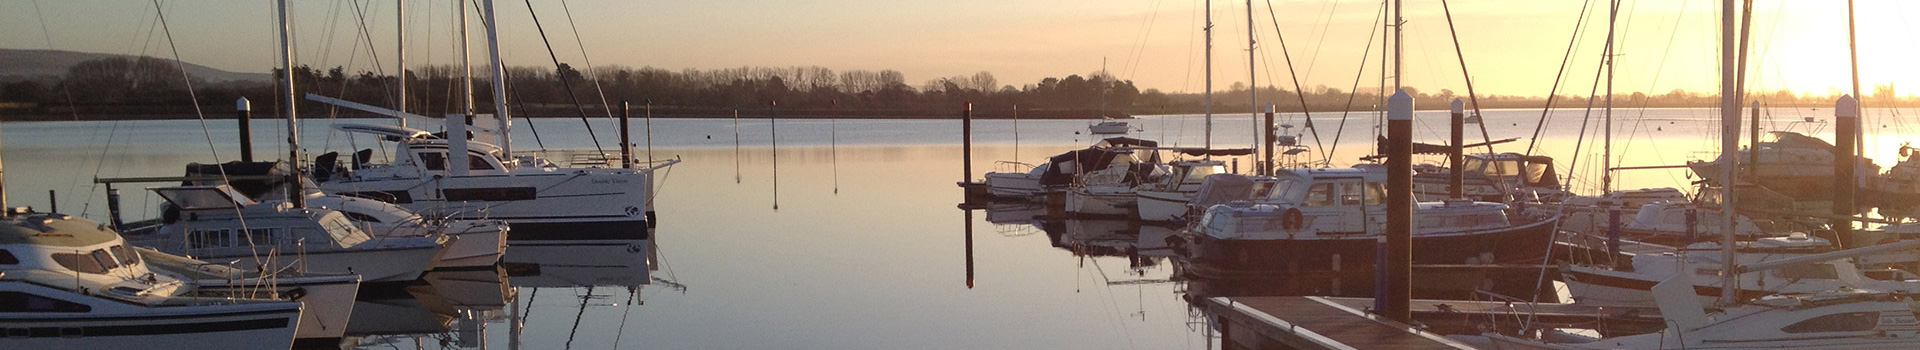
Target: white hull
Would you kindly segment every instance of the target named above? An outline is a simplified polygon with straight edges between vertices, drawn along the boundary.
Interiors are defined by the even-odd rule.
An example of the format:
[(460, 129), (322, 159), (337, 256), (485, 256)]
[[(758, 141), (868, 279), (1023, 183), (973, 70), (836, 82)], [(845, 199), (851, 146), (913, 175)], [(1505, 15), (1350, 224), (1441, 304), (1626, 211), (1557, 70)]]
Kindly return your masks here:
[(1136, 190), (1137, 202), (1137, 216), (1141, 221), (1158, 222), (1165, 222), (1178, 221), (1184, 219), (1188, 211), (1187, 205), (1192, 199), (1193, 192), (1171, 192), (1140, 190)]
[(985, 180), (988, 185), (990, 194), (996, 197), (1017, 198), (1023, 198), (1035, 196), (1044, 192), (1044, 188), (1041, 186), (1039, 177), (1024, 173), (1008, 173), (990, 172), (985, 175)]
[(387, 249), (359, 249), (343, 250), (320, 253), (311, 252), (304, 254), (304, 262), (295, 262), (302, 255), (295, 252), (286, 252), (278, 260), (281, 266), (293, 265), (309, 273), (330, 274), (344, 274), (348, 273), (361, 275), (364, 282), (400, 282), (416, 280), (434, 262), (441, 248), (437, 246), (410, 247)]
[(495, 266), (504, 254), (507, 246), (506, 242), (508, 231), (507, 227), (489, 222), (455, 221), (447, 227), (447, 235), (451, 238), (439, 260), (433, 264), (433, 268), (482, 268)]
[[(648, 197), (650, 173), (619, 169), (572, 169), (550, 172), (522, 169), (509, 174), (458, 176), (446, 176), (437, 180), (414, 178), (366, 179), (326, 182), (319, 184), (326, 193), (380, 199), (391, 199), (396, 204), (430, 217), (443, 217), (467, 220), (503, 220), (513, 226), (509, 240), (538, 240), (646, 238), (648, 215), (653, 211)], [(394, 198), (397, 193), (404, 193), (405, 199)]]
[[(295, 338), (339, 338), (344, 335), (353, 310), (360, 283), (358, 276), (328, 276), (281, 278), (274, 281), (275, 291), (281, 300), (301, 302), (303, 306)], [(199, 285), (200, 295), (210, 297), (220, 297), (232, 295), (243, 295), (256, 288), (257, 280), (230, 281), (226, 280), (198, 280), (194, 282)], [(252, 297), (266, 298), (264, 293)]]
[(504, 271), (497, 268), (481, 270), (439, 271), (428, 272), (423, 278), (447, 303), (457, 309), (498, 309), (505, 306), (507, 298), (512, 295), (506, 283), (507, 277)]
[(1106, 216), (1131, 216), (1135, 215), (1133, 211), (1136, 204), (1136, 196), (1130, 192), (1122, 193), (1100, 194), (1089, 193), (1081, 188), (1068, 192), (1065, 207), (1066, 212), (1081, 215)]
[[(209, 305), (192, 307), (176, 307), (172, 310), (153, 310), (131, 314), (111, 314), (89, 313), (65, 316), (74, 318), (66, 321), (62, 315), (11, 313), (0, 313), (0, 329), (21, 330), (34, 329), (28, 337), (0, 336), (0, 348), (7, 349), (286, 349), (291, 347), (300, 314), (298, 309), (252, 305)], [(180, 330), (197, 328), (205, 331), (187, 332)], [(45, 329), (53, 331), (43, 336), (38, 329)]]
[(1128, 125), (1124, 123), (1103, 123), (1090, 126), (1089, 129), (1092, 134), (1123, 134), (1127, 133), (1131, 130)]

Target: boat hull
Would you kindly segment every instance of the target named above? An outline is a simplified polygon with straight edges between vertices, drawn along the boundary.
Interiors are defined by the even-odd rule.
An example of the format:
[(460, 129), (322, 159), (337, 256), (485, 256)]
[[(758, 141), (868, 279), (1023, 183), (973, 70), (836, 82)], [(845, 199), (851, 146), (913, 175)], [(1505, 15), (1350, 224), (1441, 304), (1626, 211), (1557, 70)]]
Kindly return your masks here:
[(1110, 193), (1095, 193), (1080, 189), (1067, 192), (1065, 210), (1071, 215), (1078, 217), (1097, 217), (1130, 218), (1135, 216), (1134, 210), (1137, 203), (1137, 197), (1133, 192)]
[(518, 170), (510, 174), (447, 176), (434, 179), (406, 178), (337, 180), (321, 183), (321, 188), (329, 193), (387, 201), (428, 216), (465, 220), (503, 220), (512, 226), (508, 240), (600, 240), (645, 239), (654, 224), (654, 212), (649, 198), (651, 177), (649, 172), (620, 169), (567, 169), (560, 171), (538, 172)]
[(1136, 190), (1137, 201), (1136, 206), (1137, 218), (1143, 221), (1154, 222), (1172, 222), (1184, 220), (1189, 210), (1187, 204), (1192, 200), (1193, 192), (1164, 191)]
[(1044, 193), (1044, 188), (1040, 183), (1039, 177), (1023, 173), (1006, 173), (990, 172), (985, 175), (985, 180), (988, 186), (990, 195), (996, 198), (1029, 198)]
[(284, 349), (291, 348), (301, 309), (289, 303), (284, 306), (264, 307), (253, 305), (210, 305), (128, 314), (87, 314), (83, 317), (60, 317), (53, 315), (25, 315), (18, 313), (0, 315), (0, 328), (8, 331), (5, 337), (0, 337), (0, 348), (11, 349), (127, 349), (142, 348), (165, 349)]
[[(295, 338), (340, 338), (346, 332), (360, 284), (359, 276), (347, 275), (340, 276), (283, 277), (273, 280), (274, 295), (283, 300), (299, 302), (303, 305)], [(243, 280), (198, 280), (194, 282), (200, 286), (196, 292), (198, 296), (215, 297), (242, 296), (259, 292), (256, 279)], [(267, 297), (264, 295), (253, 295), (253, 297)]]
[[(1356, 234), (1344, 237), (1326, 237), (1306, 239), (1224, 239), (1189, 234), (1193, 242), (1187, 253), (1192, 259), (1230, 270), (1253, 271), (1371, 269), (1377, 256), (1380, 235)], [(1450, 233), (1419, 234), (1413, 237), (1412, 264), (1493, 264), (1516, 263), (1539, 264), (1545, 256), (1552, 237), (1553, 219), (1504, 228)]]

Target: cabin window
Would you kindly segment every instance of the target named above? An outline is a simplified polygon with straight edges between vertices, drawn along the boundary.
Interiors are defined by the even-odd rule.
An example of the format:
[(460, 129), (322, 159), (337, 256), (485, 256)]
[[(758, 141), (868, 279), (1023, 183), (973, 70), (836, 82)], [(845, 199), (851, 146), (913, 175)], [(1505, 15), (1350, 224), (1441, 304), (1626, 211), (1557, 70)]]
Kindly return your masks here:
[(96, 249), (90, 255), (103, 267), (109, 270), (117, 268), (121, 265), (118, 259), (105, 249)]
[(102, 274), (106, 272), (107, 268), (101, 265), (101, 263), (90, 254), (70, 253), (53, 253), (51, 255), (55, 262), (61, 266), (70, 270), (85, 273)]
[(1808, 319), (1782, 328), (1782, 331), (1790, 333), (1846, 332), (1855, 331), (1871, 331), (1879, 324), (1880, 312), (1852, 312), (1850, 313), (1824, 315)]
[(1279, 181), (1271, 186), (1267, 193), (1267, 198), (1284, 201), (1289, 200), (1294, 193), (1300, 191), (1303, 187), (1300, 181), (1293, 179), (1288, 179)]
[(250, 244), (267, 245), (277, 244), (283, 237), (284, 228), (255, 228), (246, 230), (248, 239), (250, 239)]
[(1225, 173), (1224, 166), (1216, 165), (1211, 166), (1193, 167), (1186, 176), (1184, 181), (1199, 182), (1203, 181), (1206, 176), (1214, 174)]
[(87, 305), (15, 291), (0, 291), (0, 312), (89, 312), (91, 307)]
[(193, 249), (217, 247), (232, 247), (233, 243), (232, 238), (229, 234), (229, 230), (223, 229), (218, 230), (195, 230), (190, 232), (187, 236), (187, 244), (188, 248)]
[(376, 217), (370, 215), (354, 212), (342, 211), (341, 213), (345, 215), (352, 220), (361, 222), (376, 223), (383, 222)]
[(420, 157), (422, 164), (427, 170), (440, 171), (446, 170), (446, 153), (442, 152), (421, 152), (417, 154)]
[(19, 264), (19, 260), (7, 250), (0, 249), (0, 265), (14, 265)]
[(1793, 265), (1785, 266), (1774, 270), (1773, 273), (1776, 277), (1792, 279), (1800, 279), (1804, 278), (1819, 279), (1838, 279), (1838, 273), (1833, 265), (1823, 263), (1821, 264)]
[(127, 265), (129, 266), (136, 265), (140, 262), (140, 258), (136, 251), (123, 245), (115, 245), (110, 248), (113, 254), (119, 258), (121, 265)]
[(367, 240), (368, 236), (361, 232), (345, 216), (337, 216), (322, 220), (322, 226), (340, 247), (351, 247)]
[(1307, 206), (1329, 206), (1334, 205), (1334, 196), (1332, 184), (1324, 183), (1319, 184), (1315, 184), (1309, 187), (1304, 203)]
[(469, 157), (469, 170), (493, 170), (494, 168), (488, 160), (488, 158), (480, 155), (470, 154)]

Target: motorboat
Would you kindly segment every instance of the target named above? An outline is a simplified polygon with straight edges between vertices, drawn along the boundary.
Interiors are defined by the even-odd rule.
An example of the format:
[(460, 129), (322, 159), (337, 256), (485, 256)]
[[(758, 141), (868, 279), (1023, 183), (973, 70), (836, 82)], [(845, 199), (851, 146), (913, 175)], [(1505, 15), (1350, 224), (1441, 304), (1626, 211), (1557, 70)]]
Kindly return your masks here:
[(1701, 310), (1697, 302), (1674, 306), (1662, 305), (1661, 313), (1669, 325), (1661, 332), (1575, 342), (1552, 343), (1497, 334), (1486, 335), (1496, 349), (1835, 349), (1887, 349), (1920, 347), (1920, 323), (1916, 322), (1910, 299), (1906, 294), (1859, 290), (1837, 290), (1814, 293), (1770, 296), (1741, 305), (1729, 307), (1710, 315)]
[(315, 207), (297, 207), (285, 201), (275, 200), (255, 202), (225, 185), (160, 187), (150, 189), (171, 204), (157, 224), (136, 227), (127, 231), (130, 242), (164, 252), (217, 263), (234, 263), (243, 268), (270, 271), (292, 270), (298, 272), (360, 274), (365, 282), (402, 282), (415, 280), (439, 258), (445, 238), (439, 237), (404, 237), (375, 239), (340, 211)]
[(1043, 194), (1047, 189), (1041, 184), (1041, 180), (1051, 167), (1051, 163), (1043, 163), (1037, 166), (1025, 163), (1009, 161), (1000, 161), (998, 165), (1002, 171), (989, 172), (984, 175), (990, 195), (996, 198), (1005, 198), (1028, 199)]
[[(447, 236), (446, 249), (432, 268), (483, 268), (496, 266), (506, 247), (507, 224), (498, 220), (466, 220), (425, 217), (403, 207), (382, 201), (353, 197), (325, 194), (311, 186), (302, 186), (307, 206), (339, 211), (376, 239), (394, 238)], [(228, 185), (236, 192), (250, 199), (259, 200), (278, 198), (295, 189), (289, 188), (289, 180), (296, 177), (285, 162), (244, 162), (236, 161), (219, 164), (189, 164), (186, 169), (184, 185)]]
[(432, 269), (490, 268), (496, 266), (507, 248), (506, 239), (510, 228), (507, 223), (497, 220), (443, 220), (424, 218), (416, 213), (393, 204), (375, 200), (350, 197), (314, 194), (307, 197), (307, 204), (316, 207), (337, 210), (365, 228), (367, 233), (378, 239), (445, 236), (448, 240), (444, 251), (432, 265)]
[[(679, 162), (670, 160), (644, 168), (563, 167), (538, 157), (518, 157), (505, 154), (500, 147), (489, 143), (469, 140), (454, 142), (422, 130), (389, 125), (338, 124), (334, 127), (347, 132), (373, 135), (396, 144), (391, 162), (384, 164), (371, 163), (371, 148), (355, 152), (349, 165), (339, 164), (337, 155), (325, 154), (317, 158), (312, 178), (328, 194), (382, 200), (428, 216), (460, 220), (503, 220), (512, 226), (507, 240), (583, 243), (647, 239), (654, 221), (652, 172)], [(466, 125), (450, 117), (449, 131), (465, 130)]]
[[(1753, 165), (1753, 182), (1762, 187), (1782, 194), (1796, 201), (1822, 202), (1831, 200), (1834, 184), (1834, 146), (1824, 140), (1794, 132), (1777, 131), (1769, 133), (1769, 140), (1756, 143), (1757, 151), (1749, 149), (1723, 153), (1720, 158), (1731, 156), (1743, 168)], [(1710, 160), (1692, 161), (1687, 164), (1695, 173), (1714, 183), (1724, 184), (1721, 168), (1722, 160)], [(1880, 174), (1880, 166), (1863, 157), (1855, 157), (1857, 183), (1868, 189), (1875, 188), (1872, 174)]]
[(197, 286), (192, 295), (215, 298), (267, 298), (301, 302), (304, 306), (295, 338), (335, 339), (343, 337), (349, 325), (361, 284), (361, 276), (351, 274), (311, 274), (277, 273), (262, 274), (258, 271), (235, 268), (228, 265), (205, 262), (142, 247), (130, 247), (151, 270)]
[(1228, 172), (1224, 162), (1216, 160), (1182, 160), (1169, 163), (1172, 173), (1156, 182), (1144, 184), (1135, 189), (1137, 204), (1136, 212), (1139, 220), (1152, 222), (1166, 222), (1184, 220), (1189, 210), (1187, 206), (1208, 176)]
[[(1617, 269), (1579, 264), (1569, 264), (1561, 267), (1561, 273), (1571, 295), (1578, 304), (1617, 307), (1656, 307), (1651, 286), (1669, 279), (1676, 273), (1692, 274), (1693, 288), (1704, 304), (1720, 297), (1724, 286), (1720, 275), (1724, 259), (1718, 243), (1697, 243), (1677, 252), (1633, 255), (1628, 266)], [(1747, 299), (1782, 293), (1807, 293), (1843, 289), (1865, 289), (1908, 292), (1920, 291), (1920, 280), (1915, 280), (1912, 274), (1898, 273), (1889, 280), (1870, 278), (1850, 259), (1831, 259), (1784, 268), (1742, 273), (1736, 278), (1739, 288), (1735, 295)], [(1797, 233), (1786, 237), (1763, 238), (1739, 244), (1736, 255), (1737, 264), (1744, 265), (1802, 257), (1834, 251), (1827, 240)]]
[(1106, 119), (1101, 122), (1089, 125), (1089, 129), (1090, 133), (1098, 135), (1113, 134), (1124, 134), (1130, 132), (1131, 128), (1127, 122), (1110, 119)]
[[(1242, 270), (1311, 269), (1336, 269), (1340, 266), (1366, 266), (1373, 263), (1379, 243), (1386, 238), (1386, 172), (1383, 166), (1362, 165), (1351, 168), (1284, 169), (1275, 175), (1276, 182), (1264, 198), (1254, 201), (1238, 201), (1209, 207), (1183, 234), (1189, 239), (1188, 256), (1195, 261)], [(1457, 200), (1416, 203), (1413, 212), (1413, 264), (1464, 264), (1539, 263), (1549, 247), (1556, 218), (1534, 221), (1510, 219), (1505, 204)]]
[[(1463, 154), (1463, 183), (1462, 194), (1468, 199), (1482, 201), (1503, 202), (1512, 198), (1548, 203), (1557, 202), (1568, 195), (1559, 182), (1551, 157), (1507, 152), (1494, 154)], [(1431, 165), (1415, 166), (1416, 174), (1413, 179), (1413, 190), (1417, 201), (1440, 201), (1450, 198), (1450, 179), (1453, 169)]]
[(0, 221), (0, 334), (0, 348), (16, 349), (211, 348), (280, 349), (291, 347), (302, 316), (302, 303), (270, 299), (198, 297), (194, 295), (195, 285), (148, 269), (139, 254), (105, 224), (66, 215), (10, 209)]

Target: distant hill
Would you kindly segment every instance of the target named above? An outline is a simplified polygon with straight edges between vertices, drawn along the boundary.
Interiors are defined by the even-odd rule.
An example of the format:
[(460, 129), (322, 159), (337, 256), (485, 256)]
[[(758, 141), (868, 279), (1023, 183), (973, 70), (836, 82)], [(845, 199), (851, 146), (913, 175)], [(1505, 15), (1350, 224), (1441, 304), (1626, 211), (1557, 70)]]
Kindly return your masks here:
[[(0, 80), (64, 76), (69, 66), (85, 61), (111, 57), (131, 57), (127, 55), (51, 50), (0, 49)], [(184, 64), (189, 75), (212, 82), (235, 81), (255, 81), (266, 82), (271, 81), (270, 73), (248, 73), (232, 72), (199, 65), (189, 62)]]

